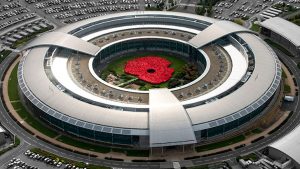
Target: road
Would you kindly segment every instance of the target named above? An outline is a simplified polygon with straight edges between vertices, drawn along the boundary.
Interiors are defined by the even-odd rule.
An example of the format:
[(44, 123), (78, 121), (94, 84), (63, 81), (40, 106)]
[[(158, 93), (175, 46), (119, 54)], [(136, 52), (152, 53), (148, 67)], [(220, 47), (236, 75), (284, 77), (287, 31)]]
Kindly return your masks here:
[[(2, 124), (11, 132), (17, 135), (21, 140), (21, 145), (16, 148), (12, 150), (6, 155), (0, 158), (0, 164), (6, 164), (9, 159), (16, 155), (26, 151), (29, 147), (38, 147), (42, 149), (73, 160), (87, 162), (93, 164), (115, 167), (122, 168), (151, 168), (155, 169), (160, 168), (172, 168), (173, 164), (172, 162), (164, 162), (160, 163), (156, 162), (148, 163), (150, 162), (126, 162), (112, 161), (93, 158), (87, 158), (86, 156), (74, 153), (54, 146), (50, 144), (38, 139), (32, 135), (28, 133), (22, 128), (11, 118), (1, 102), (0, 105), (0, 119), (2, 119)], [(265, 147), (276, 140), (284, 136), (298, 125), (300, 121), (300, 108), (298, 104), (299, 100), (299, 96), (297, 96), (292, 106), (294, 112), (289, 122), (273, 134), (266, 138), (248, 146), (241, 148), (237, 150), (221, 154), (211, 156), (207, 157), (203, 157), (195, 159), (188, 161), (179, 161), (181, 167), (188, 165), (200, 165), (222, 161), (232, 159), (240, 155), (259, 150)], [(295, 63), (291, 59), (280, 52), (276, 51), (279, 57), (287, 67), (289, 67), (292, 72), (296, 78), (297, 84), (300, 84), (300, 75), (298, 71)], [(1, 63), (0, 68), (0, 79), (4, 74), (4, 72), (16, 55), (16, 53), (12, 53)]]

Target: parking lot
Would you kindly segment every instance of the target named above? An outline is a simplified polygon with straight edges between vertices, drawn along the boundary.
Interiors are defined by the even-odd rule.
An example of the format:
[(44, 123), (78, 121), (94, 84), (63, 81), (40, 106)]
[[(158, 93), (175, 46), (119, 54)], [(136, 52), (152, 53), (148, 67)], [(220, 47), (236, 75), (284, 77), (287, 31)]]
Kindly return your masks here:
[(246, 20), (265, 9), (275, 3), (274, 2), (273, 0), (259, 0), (255, 1), (247, 0), (227, 0), (219, 3), (215, 5), (213, 13), (213, 17), (216, 18), (224, 20), (232, 20), (236, 18), (241, 18)]
[[(232, 20), (236, 18), (241, 18), (245, 20), (246, 20), (258, 14), (263, 12), (269, 8), (271, 6), (276, 3), (280, 2), (280, 0), (253, 0), (255, 1), (249, 0), (226, 0), (218, 3), (214, 6), (213, 13), (212, 17), (224, 20)], [(281, 1), (286, 3), (287, 4), (292, 5), (298, 7), (300, 7), (300, 0), (288, 0), (284, 1)]]
[(25, 0), (25, 5), (29, 7), (29, 5), (31, 10), (38, 11), (41, 16), (50, 16), (54, 19), (66, 24), (75, 22), (81, 20), (101, 15), (105, 15), (109, 13), (125, 11), (131, 11), (144, 9), (141, 0), (97, 0), (99, 1), (91, 0), (86, 1), (82, 0), (48, 0), (44, 1), (36, 0)]
[(7, 168), (16, 169), (20, 168), (33, 169), (59, 169), (57, 168), (66, 169), (84, 169), (86, 168), (81, 168), (77, 166), (66, 163), (65, 164), (63, 160), (57, 158), (55, 159), (35, 153), (31, 152), (30, 150), (26, 150), (25, 152), (11, 159), (4, 164), (3, 164), (1, 168)]

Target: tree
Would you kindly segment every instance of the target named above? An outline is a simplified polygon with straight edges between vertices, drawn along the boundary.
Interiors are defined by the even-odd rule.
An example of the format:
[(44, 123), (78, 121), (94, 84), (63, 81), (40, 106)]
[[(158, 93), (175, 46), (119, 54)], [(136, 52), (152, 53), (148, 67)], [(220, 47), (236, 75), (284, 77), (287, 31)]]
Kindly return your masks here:
[(195, 10), (197, 10), (195, 12), (199, 15), (204, 15), (205, 13), (205, 8), (202, 6), (198, 6), (198, 8), (197, 6)]

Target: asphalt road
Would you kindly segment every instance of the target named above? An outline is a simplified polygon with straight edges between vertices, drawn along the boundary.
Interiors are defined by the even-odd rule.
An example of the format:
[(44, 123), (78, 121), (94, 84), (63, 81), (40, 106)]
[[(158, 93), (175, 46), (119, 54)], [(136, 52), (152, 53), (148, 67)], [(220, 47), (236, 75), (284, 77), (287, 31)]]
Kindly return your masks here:
[[(89, 158), (86, 156), (74, 153), (54, 146), (43, 141), (38, 139), (32, 135), (28, 133), (22, 128), (11, 118), (1, 102), (0, 105), (0, 118), (3, 126), (13, 133), (17, 135), (21, 140), (21, 145), (14, 149), (9, 152), (0, 158), (0, 164), (6, 164), (13, 157), (17, 155), (24, 152), (31, 147), (38, 147), (50, 152), (54, 153), (58, 155), (78, 161), (88, 162), (88, 163), (101, 165), (120, 168), (151, 168), (155, 169), (160, 168), (172, 168), (173, 165), (172, 162), (164, 162), (160, 163), (156, 162), (148, 163), (150, 162), (130, 162), (132, 163), (115, 161), (104, 160), (93, 158)], [(297, 126), (300, 122), (300, 118), (299, 95), (295, 99), (294, 103), (290, 105), (294, 112), (289, 122), (277, 131), (270, 136), (255, 143), (237, 150), (207, 157), (203, 157), (195, 159), (188, 161), (180, 161), (180, 166), (200, 165), (222, 161), (232, 159), (240, 155), (259, 150), (265, 147), (276, 140), (282, 137)], [(282, 53), (277, 51), (279, 57), (287, 67), (289, 67), (292, 72), (296, 78), (297, 84), (300, 84), (300, 75), (298, 71), (295, 63), (287, 56)], [(16, 53), (12, 53), (1, 63), (0, 68), (0, 77), (2, 77), (5, 70), (10, 64), (14, 57), (15, 57)]]

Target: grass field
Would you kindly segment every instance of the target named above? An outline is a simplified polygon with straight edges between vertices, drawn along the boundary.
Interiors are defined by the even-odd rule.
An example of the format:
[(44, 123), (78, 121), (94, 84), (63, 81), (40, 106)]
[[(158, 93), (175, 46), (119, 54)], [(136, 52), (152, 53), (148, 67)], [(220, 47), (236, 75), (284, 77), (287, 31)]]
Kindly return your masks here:
[(284, 92), (286, 93), (290, 93), (291, 91), (291, 89), (289, 85), (285, 84), (284, 85)]
[(16, 65), (13, 70), (10, 76), (8, 84), (9, 87), (8, 90), (9, 99), (12, 101), (19, 101), (20, 97), (19, 99), (17, 84), (18, 85), (17, 75), (17, 71), (18, 65)]
[(286, 76), (285, 70), (284, 72), (282, 68), (282, 78), (286, 79), (287, 78), (287, 74)]
[(257, 24), (253, 23), (250, 29), (251, 30), (257, 32), (259, 32), (260, 28), (261, 27)]
[(244, 140), (245, 140), (245, 136), (244, 135), (240, 135), (235, 137), (234, 137), (230, 139), (215, 143), (210, 144), (197, 147), (196, 146), (196, 151), (199, 152), (211, 150), (227, 146), (233, 144), (240, 142)]
[(241, 159), (255, 161), (257, 161), (259, 158), (256, 154), (252, 153), (244, 156), (237, 157), (238, 160)]
[(71, 145), (77, 147), (93, 151), (101, 153), (108, 153), (112, 151), (126, 154), (128, 156), (146, 157), (150, 156), (149, 155), (149, 151), (147, 150), (133, 150), (129, 149), (113, 148), (101, 146), (94, 144), (87, 143), (76, 140), (68, 136), (64, 136), (62, 135), (57, 138), (58, 141)]
[(257, 134), (261, 133), (263, 131), (261, 129), (257, 128), (255, 129), (254, 130), (253, 128), (252, 133)]
[(184, 66), (188, 64), (185, 60), (175, 57), (166, 55), (166, 54), (152, 52), (152, 53), (145, 52), (145, 53), (139, 55), (133, 56), (127, 56), (121, 57), (116, 60), (115, 60), (110, 63), (106, 65), (108, 65), (105, 69), (101, 71), (100, 76), (103, 80), (104, 79), (106, 78), (108, 74), (112, 73), (117, 76), (123, 78), (125, 75), (125, 82), (130, 80), (134, 80), (135, 76), (133, 76), (129, 75), (124, 72), (124, 68), (127, 61), (140, 57), (147, 56), (158, 56), (166, 59), (171, 62), (171, 63), (170, 67), (174, 69), (174, 72), (171, 79), (169, 81), (156, 85), (148, 83), (143, 81), (142, 83), (146, 84), (139, 90), (148, 90), (152, 88), (166, 88), (169, 86), (169, 82), (173, 79), (180, 73), (184, 70)]
[(56, 139), (59, 141), (67, 144), (70, 145), (81, 148), (88, 150), (89, 150), (102, 153), (106, 153), (110, 152), (110, 148), (109, 147), (105, 147), (97, 145), (87, 143), (83, 142), (81, 142), (72, 138), (71, 137), (62, 135), (63, 136), (60, 136)]
[(129, 156), (144, 157), (149, 157), (149, 150), (126, 150), (126, 155)]

